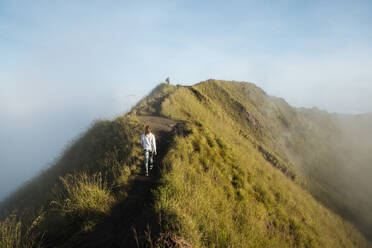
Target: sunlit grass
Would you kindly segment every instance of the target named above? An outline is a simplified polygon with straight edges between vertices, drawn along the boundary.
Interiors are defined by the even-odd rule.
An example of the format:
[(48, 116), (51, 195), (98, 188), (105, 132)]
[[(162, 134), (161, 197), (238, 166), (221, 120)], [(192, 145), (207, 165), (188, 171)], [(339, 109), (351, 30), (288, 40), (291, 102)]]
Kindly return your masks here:
[(112, 204), (115, 202), (115, 198), (111, 194), (111, 190), (103, 179), (101, 174), (96, 174), (92, 176), (88, 176), (85, 172), (77, 175), (69, 174), (62, 178), (60, 178), (63, 184), (64, 188), (61, 202), (57, 203), (64, 214), (80, 218), (81, 219), (88, 219), (92, 215), (109, 215)]
[(10, 215), (12, 216), (7, 217), (4, 221), (0, 222), (0, 248), (37, 248), (42, 247), (43, 235), (40, 233), (35, 232), (34, 227), (39, 224), (37, 223), (41, 220), (42, 216), (40, 216), (33, 221), (30, 225), (21, 222), (15, 215)]
[[(196, 247), (370, 247), (366, 240), (352, 226), (319, 203), (308, 191), (305, 171), (293, 166), (290, 151), (309, 154), (309, 149), (317, 144), (316, 137), (307, 137), (304, 128), (307, 119), (295, 111), (281, 99), (269, 97), (260, 89), (252, 84), (209, 80), (191, 87), (176, 86), (161, 84), (134, 107), (131, 116), (120, 117), (112, 121), (98, 121), (86, 132), (69, 146), (53, 166), (25, 185), (3, 203), (4, 217), (0, 225), (0, 236), (9, 238), (1, 240), (0, 247), (28, 247), (19, 242), (28, 237), (29, 229), (34, 230), (35, 235), (53, 243), (68, 238), (79, 240), (80, 234), (92, 231), (102, 218), (110, 216), (113, 208), (126, 199), (128, 191), (142, 163), (142, 150), (138, 141), (143, 128), (133, 115), (160, 115), (185, 122), (184, 130), (169, 141), (171, 145), (162, 162), (161, 186), (155, 190), (154, 210), (159, 216), (161, 232), (153, 241), (149, 231), (146, 237), (149, 247), (169, 247), (175, 239)], [(327, 123), (326, 117), (320, 116), (320, 123)], [(324, 189), (320, 183), (317, 188), (313, 184), (310, 188)], [(325, 124), (320, 130), (332, 128)], [(325, 135), (323, 131), (316, 135)], [(20, 223), (33, 223), (28, 225)]]
[[(164, 173), (163, 185), (158, 191), (157, 209), (171, 230), (191, 241), (197, 247), (367, 247), (368, 243), (354, 228), (317, 202), (306, 190), (305, 184), (284, 155), (286, 150), (274, 147), (281, 144), (276, 140), (280, 128), (291, 125), (292, 112), (281, 115), (284, 110), (262, 98), (262, 91), (252, 85), (221, 82), (211, 80), (195, 86), (192, 90), (188, 87), (181, 88), (162, 102), (161, 113), (165, 116), (190, 122), (188, 128), (193, 131), (190, 136), (177, 138), (164, 162), (170, 170)], [(286, 166), (284, 171), (266, 160), (258, 150), (256, 145), (262, 145), (280, 160), (280, 166)], [(247, 120), (247, 112), (254, 116), (259, 124), (255, 125)], [(295, 180), (285, 175), (285, 170), (297, 175)], [(265, 104), (264, 108), (253, 107), (250, 102)], [(243, 95), (246, 90), (250, 95)], [(267, 109), (260, 113), (259, 109)]]

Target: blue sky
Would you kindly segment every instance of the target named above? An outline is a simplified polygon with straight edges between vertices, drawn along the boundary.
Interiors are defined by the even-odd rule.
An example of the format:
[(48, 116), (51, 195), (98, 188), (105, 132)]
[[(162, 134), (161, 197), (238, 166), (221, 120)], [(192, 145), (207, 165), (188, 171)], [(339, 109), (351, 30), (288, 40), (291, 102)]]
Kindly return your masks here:
[(173, 83), (190, 84), (211, 78), (254, 82), (270, 94), (283, 97), (293, 106), (317, 107), (333, 112), (353, 113), (372, 112), (372, 26), (372, 1), (151, 1), (100, 1), (66, 0), (44, 1), (0, 0), (0, 198), (52, 162), (69, 142), (88, 127), (93, 120), (99, 118), (111, 118), (125, 111), (169, 75)]

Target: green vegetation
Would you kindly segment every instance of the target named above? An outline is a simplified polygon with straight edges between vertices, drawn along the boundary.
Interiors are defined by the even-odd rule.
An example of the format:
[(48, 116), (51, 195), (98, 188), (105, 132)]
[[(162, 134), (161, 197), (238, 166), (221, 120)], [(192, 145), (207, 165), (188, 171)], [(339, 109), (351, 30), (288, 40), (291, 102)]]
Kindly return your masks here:
[(1, 236), (0, 243), (0, 247), (8, 248), (15, 247), (21, 247), (22, 242), (21, 227), (21, 223), (15, 220), (14, 216), (12, 219), (8, 218), (3, 222), (0, 223), (0, 238)]
[(159, 114), (161, 107), (160, 105), (163, 100), (167, 98), (170, 94), (176, 90), (176, 87), (165, 83), (162, 83), (152, 90), (150, 94), (136, 104), (130, 112), (132, 112), (135, 110), (136, 114), (140, 115)]
[(3, 222), (0, 222), (0, 248), (12, 248), (16, 247), (27, 248), (35, 248), (42, 247), (41, 245), (42, 237), (36, 237), (35, 230), (34, 230), (40, 220), (39, 218), (34, 220), (31, 225), (26, 225), (28, 226), (22, 225), (22, 221), (19, 221), (15, 215), (8, 216)]
[[(157, 209), (161, 214), (163, 218), (165, 229), (174, 231), (191, 242), (196, 247), (343, 247), (366, 247), (367, 243), (352, 227), (323, 207), (317, 202), (305, 191), (277, 170), (272, 168), (252, 146), (247, 141), (245, 149), (241, 149), (236, 145), (227, 143), (224, 135), (218, 135), (214, 134), (206, 128), (195, 125), (189, 125), (191, 135), (183, 138), (179, 137), (163, 162), (171, 169), (164, 174), (163, 185), (157, 192)], [(242, 150), (249, 151), (242, 154)]]
[[(158, 192), (158, 210), (162, 215), (170, 229), (192, 241), (196, 247), (323, 247), (363, 247), (368, 245), (361, 235), (351, 226), (323, 207), (305, 190), (302, 177), (296, 173), (288, 158), (284, 156), (286, 150), (274, 149), (277, 143), (276, 136), (279, 132), (279, 128), (290, 126), (289, 116), (281, 115), (279, 107), (268, 100), (268, 96), (252, 84), (215, 81), (211, 80), (195, 86), (182, 88), (163, 101), (161, 114), (171, 118), (185, 120), (195, 124), (190, 127), (192, 134), (184, 138), (178, 138), (164, 161), (170, 170), (165, 173), (163, 185)], [(286, 175), (282, 169), (278, 169), (273, 163), (265, 158), (258, 147), (264, 147), (274, 155), (292, 176)], [(254, 105), (259, 103), (265, 108), (265, 112)]]
[[(270, 96), (253, 84), (247, 83), (209, 80), (193, 86), (180, 89), (163, 101), (161, 113), (166, 116), (177, 119), (200, 121), (209, 125), (213, 125), (212, 129), (218, 133), (228, 133), (228, 137), (236, 137), (237, 132), (253, 144), (262, 148), (264, 156), (268, 151), (271, 164), (284, 172), (313, 194), (320, 201), (335, 212), (350, 221), (368, 237), (372, 240), (372, 217), (370, 213), (372, 206), (370, 183), (372, 172), (370, 165), (372, 158), (370, 151), (372, 147), (371, 127), (372, 119), (370, 115), (354, 116), (343, 116), (329, 113), (315, 109), (295, 109), (288, 105), (283, 99)], [(228, 142), (236, 142), (234, 139)]]
[(61, 179), (64, 187), (65, 193), (60, 196), (61, 201), (56, 203), (60, 208), (63, 214), (66, 215), (81, 219), (82, 221), (91, 219), (90, 216), (103, 215), (108, 215), (111, 207), (115, 200), (110, 191), (106, 182), (103, 182), (101, 174), (89, 176), (85, 173), (82, 173), (77, 175), (73, 175), (69, 174), (62, 178)]
[[(120, 117), (112, 121), (98, 121), (85, 133), (71, 145), (53, 166), (25, 185), (2, 203), (3, 216), (16, 214), (18, 219), (22, 219), (23, 226), (20, 221), (6, 219), (2, 222), (1, 227), (8, 227), (2, 234), (6, 240), (14, 240), (14, 247), (23, 247), (18, 240), (25, 236), (19, 230), (28, 229), (28, 223), (33, 223), (33, 232), (36, 240), (41, 240), (45, 243), (52, 243), (63, 238), (73, 240), (78, 238), (81, 234), (90, 230), (105, 216), (109, 215), (111, 209), (116, 203), (125, 200), (131, 181), (140, 168), (141, 158), (141, 149), (139, 145), (138, 137), (142, 131), (142, 125), (134, 119), (129, 117)], [(33, 222), (34, 212), (45, 211), (42, 215), (37, 214), (38, 224)], [(113, 188), (118, 189), (114, 195)]]
[[(364, 176), (354, 189), (360, 190), (359, 194), (340, 186), (358, 178), (354, 171), (344, 167), (344, 161), (353, 161), (359, 169), (371, 174), (363, 165), (372, 159), (367, 151), (362, 149), (358, 160), (353, 156), (354, 152), (346, 143), (358, 141), (344, 138), (345, 125), (341, 128), (342, 118), (321, 111), (292, 108), (282, 99), (269, 96), (254, 84), (210, 80), (191, 86), (176, 86), (161, 84), (131, 110), (129, 115), (120, 117), (112, 121), (98, 121), (86, 132), (68, 147), (54, 165), (26, 184), (1, 204), (0, 247), (97, 247), (105, 245), (112, 247), (123, 247), (122, 241), (124, 237), (138, 247), (360, 247), (372, 246), (347, 220), (351, 220), (362, 232), (371, 227), (368, 217), (369, 201), (360, 207), (361, 213), (348, 201), (366, 199), (369, 191), (365, 187), (368, 176)], [(162, 170), (156, 180), (145, 181), (137, 176), (142, 162), (142, 154), (138, 139), (144, 127), (134, 115), (154, 115), (180, 121), (172, 134), (162, 137), (164, 146), (159, 147)], [(136, 195), (141, 187), (151, 189), (152, 194)], [(346, 176), (350, 171), (353, 177), (346, 181)]]

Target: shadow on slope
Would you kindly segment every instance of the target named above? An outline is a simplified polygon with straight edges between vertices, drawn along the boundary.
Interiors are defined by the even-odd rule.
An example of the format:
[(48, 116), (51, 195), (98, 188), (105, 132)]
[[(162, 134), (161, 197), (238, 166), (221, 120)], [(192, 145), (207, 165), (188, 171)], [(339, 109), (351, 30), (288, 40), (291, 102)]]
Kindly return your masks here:
[[(150, 177), (144, 176), (144, 171), (142, 166), (142, 172), (137, 174), (130, 185), (130, 189), (127, 192), (127, 196), (124, 200), (117, 203), (113, 208), (110, 215), (97, 224), (94, 230), (81, 236), (65, 245), (65, 247), (144, 247), (150, 244), (150, 240), (156, 241), (160, 234), (161, 228), (159, 222), (159, 218), (154, 209), (154, 199), (153, 192), (158, 187), (162, 168), (162, 161), (172, 143), (174, 137), (178, 132), (182, 124), (169, 119), (152, 116), (138, 116), (137, 118), (144, 124), (151, 124), (153, 132), (157, 138), (158, 153), (154, 162), (154, 169), (150, 173)], [(122, 189), (116, 188), (117, 194)]]

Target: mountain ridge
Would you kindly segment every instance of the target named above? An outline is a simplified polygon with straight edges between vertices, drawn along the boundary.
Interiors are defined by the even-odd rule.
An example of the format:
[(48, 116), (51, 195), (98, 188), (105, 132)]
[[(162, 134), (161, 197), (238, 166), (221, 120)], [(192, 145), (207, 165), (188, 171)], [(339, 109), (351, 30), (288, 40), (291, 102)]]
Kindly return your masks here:
[[(302, 247), (372, 247), (369, 243), (349, 224), (336, 215), (332, 211), (353, 222), (368, 237), (369, 220), (360, 223), (362, 217), (367, 217), (370, 202), (366, 201), (367, 207), (359, 217), (353, 207), (347, 204), (337, 208), (342, 202), (333, 195), (342, 194), (337, 189), (339, 182), (331, 174), (343, 167), (326, 167), (315, 167), (318, 157), (327, 161), (328, 153), (342, 132), (338, 127), (336, 118), (326, 113), (313, 110), (297, 110), (280, 98), (267, 95), (263, 90), (251, 83), (208, 80), (192, 86), (160, 84), (146, 97), (133, 107), (129, 113), (112, 121), (98, 122), (68, 149), (56, 165), (11, 197), (2, 203), (3, 219), (16, 209), (29, 219), (24, 226), (34, 223), (35, 219), (30, 217), (30, 206), (39, 210), (40, 223), (30, 229), (34, 240), (43, 238), (44, 247), (63, 247), (61, 228), (67, 227), (71, 245), (87, 236), (108, 219), (115, 214), (115, 207), (124, 204), (141, 168), (141, 160), (137, 137), (146, 123), (155, 124), (145, 116), (158, 116), (183, 123), (173, 129), (174, 136), (169, 137), (169, 146), (159, 160), (160, 172), (157, 185), (152, 191), (153, 201), (149, 209), (153, 216), (142, 217), (154, 225), (153, 234), (150, 227), (142, 227), (133, 234), (133, 247), (190, 247)], [(70, 174), (83, 173), (93, 176), (99, 173), (105, 176), (98, 181), (94, 196), (88, 194), (87, 201), (98, 195), (97, 199), (113, 199), (114, 203), (103, 210), (92, 202), (86, 206), (69, 204), (79, 200), (68, 194), (58, 180)], [(108, 241), (114, 248), (124, 244), (121, 237), (102, 232), (102, 236), (112, 237)], [(89, 184), (74, 179), (71, 183), (78, 194), (82, 192)], [(56, 195), (44, 195), (52, 187), (60, 198), (57, 206), (47, 207)], [(354, 199), (360, 202), (366, 197), (369, 189), (363, 189), (360, 197), (341, 195), (345, 199)], [(35, 197), (35, 192), (43, 193), (39, 201), (32, 203), (36, 199), (24, 200), (23, 196), (29, 194)], [(317, 159), (312, 156), (315, 151), (319, 151)], [(118, 185), (122, 185), (118, 193), (114, 190)], [(324, 152), (317, 148), (324, 143)], [(325, 181), (323, 175), (333, 180)], [(44, 183), (43, 178), (52, 178)], [(22, 218), (16, 217), (16, 224)], [(323, 208), (322, 203), (331, 209)], [(20, 198), (27, 203), (20, 203)], [(89, 246), (89, 239), (84, 243)], [(23, 235), (28, 232), (19, 231)]]

